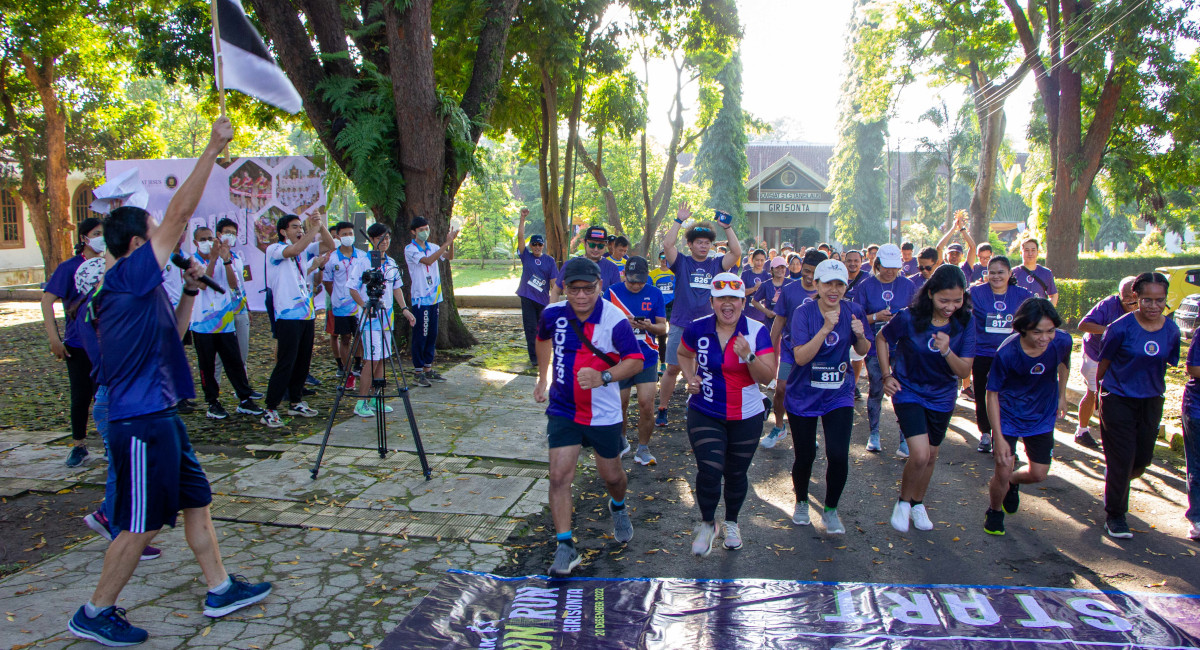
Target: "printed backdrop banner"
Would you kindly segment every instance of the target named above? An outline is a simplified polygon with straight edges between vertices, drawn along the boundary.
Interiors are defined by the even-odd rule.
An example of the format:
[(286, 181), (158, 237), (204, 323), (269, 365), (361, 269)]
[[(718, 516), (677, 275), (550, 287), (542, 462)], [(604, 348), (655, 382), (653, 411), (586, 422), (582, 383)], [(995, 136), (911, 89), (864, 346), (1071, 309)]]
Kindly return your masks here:
[(981, 650), (1040, 647), (1069, 648), (1129, 647), (1167, 649), (1200, 647), (1200, 597), (1086, 590), (947, 585), (904, 585), (775, 581), (771, 580), (589, 579), (508, 578), (453, 570), (381, 644), (380, 649), (396, 650), (478, 648), (537, 650), (588, 648), (756, 648), (811, 648), (962, 649)]
[[(196, 228), (202, 226), (213, 228), (218, 220), (227, 217), (238, 223), (238, 241), (234, 248), (244, 257), (247, 294), (250, 308), (258, 312), (264, 309), (265, 253), (267, 246), (276, 241), (276, 222), (282, 215), (326, 212), (326, 196), (323, 183), (324, 163), (322, 158), (296, 156), (222, 159), (215, 164), (196, 211), (190, 219), (183, 240), (182, 250), (189, 254), (195, 253), (191, 235)], [(133, 168), (138, 168), (141, 181), (149, 195), (147, 209), (156, 220), (161, 220), (174, 193), (195, 167), (197, 159), (173, 159), (151, 160), (110, 160), (106, 164), (106, 177), (113, 178)]]

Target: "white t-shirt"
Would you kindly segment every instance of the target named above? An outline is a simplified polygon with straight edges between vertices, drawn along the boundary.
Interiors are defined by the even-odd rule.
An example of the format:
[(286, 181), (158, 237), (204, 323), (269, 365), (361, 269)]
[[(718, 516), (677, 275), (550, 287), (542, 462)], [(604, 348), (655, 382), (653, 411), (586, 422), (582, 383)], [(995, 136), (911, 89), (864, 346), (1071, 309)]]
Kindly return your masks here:
[(269, 246), (266, 251), (268, 266), (268, 285), (271, 289), (275, 318), (279, 320), (312, 320), (314, 316), (313, 296), (305, 273), (310, 263), (320, 253), (320, 242), (313, 242), (296, 257), (287, 258), (282, 255), (287, 243), (276, 243)]
[(361, 259), (367, 259), (369, 269), (369, 257), (367, 253), (357, 248), (351, 247), (352, 252), (351, 256), (345, 256), (340, 246), (331, 255), (324, 268), (324, 281), (332, 282), (331, 307), (334, 316), (357, 316), (360, 312), (360, 308), (350, 295), (349, 290), (361, 277), (361, 271), (357, 272), (356, 276), (352, 274), (352, 267)]
[(163, 286), (169, 298), (173, 308), (178, 306), (181, 298), (183, 287), (182, 271), (169, 260), (162, 270)]
[[(236, 251), (231, 251), (232, 264), (236, 280), (236, 286), (232, 289), (237, 301), (234, 310), (235, 315), (243, 313), (248, 311), (248, 305), (245, 287), (245, 259), (242, 254)], [(222, 279), (225, 274), (221, 273)]]
[(420, 260), (440, 250), (439, 245), (427, 241), (424, 246), (419, 246), (415, 240), (407, 245), (404, 250), (405, 258), (412, 282), (411, 293), (412, 302), (414, 306), (430, 306), (442, 302), (442, 289), (440, 283), (440, 258), (432, 264), (422, 264)]
[[(235, 328), (234, 320), (240, 301), (229, 285), (223, 260), (218, 259), (214, 267), (212, 279), (220, 286), (226, 290), (223, 295), (203, 284), (193, 302), (193, 309), (190, 320), (190, 329), (194, 332), (207, 334), (233, 332)], [(193, 258), (207, 268), (207, 263), (196, 253)], [(236, 267), (237, 263), (234, 259), (235, 273), (241, 273)]]
[[(394, 327), (394, 291), (403, 287), (402, 273), (396, 262), (389, 257), (385, 255), (381, 265), (385, 281), (385, 290), (380, 302), (383, 307), (383, 320), (388, 331)], [(350, 273), (350, 281), (349, 288), (354, 289), (364, 301), (368, 300), (366, 287), (362, 280), (362, 274), (371, 268), (371, 263), (368, 256), (364, 255), (354, 260)], [(372, 318), (367, 322), (361, 324), (362, 329), (374, 331), (381, 331), (378, 318)]]

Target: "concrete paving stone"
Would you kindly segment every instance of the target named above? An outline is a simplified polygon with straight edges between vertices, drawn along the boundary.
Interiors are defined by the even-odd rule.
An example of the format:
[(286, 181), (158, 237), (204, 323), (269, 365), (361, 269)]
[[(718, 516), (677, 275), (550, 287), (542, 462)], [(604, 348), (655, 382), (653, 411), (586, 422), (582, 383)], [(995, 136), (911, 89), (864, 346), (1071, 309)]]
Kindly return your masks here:
[(454, 447), (454, 453), (461, 455), (497, 458), (509, 458), (534, 461), (546, 461), (548, 450), (545, 434), (545, 416), (527, 411), (494, 408), (485, 410), (486, 416), (482, 422), (458, 437)]
[(102, 453), (94, 449), (83, 465), (75, 468), (66, 467), (64, 463), (67, 454), (66, 447), (61, 445), (51, 446), (39, 443), (31, 443), (18, 446), (0, 453), (0, 476), (4, 477), (64, 481), (75, 483), (85, 481), (94, 482), (103, 482), (107, 465)]
[(471, 514), (487, 514), (506, 511), (511, 503), (515, 503), (527, 487), (532, 483), (533, 479), (522, 477), (512, 477), (496, 478), (483, 475), (466, 475), (468, 480), (456, 480), (463, 477), (449, 478), (436, 478), (428, 483), (428, 490), (426, 494), (415, 496), (409, 503), (409, 507), (417, 511)]
[(30, 443), (36, 443), (45, 444), (70, 438), (70, 433), (62, 431), (37, 431), (14, 429), (8, 429), (6, 430), (0, 430), (0, 441), (17, 443), (21, 444)]
[(434, 538), (439, 535), (443, 524), (439, 523), (407, 522), (404, 529), (400, 532), (410, 536), (419, 537)]
[(12, 442), (0, 440), (0, 452), (7, 451), (23, 444), (18, 442)]
[(340, 517), (324, 515), (314, 515), (302, 523), (303, 527), (313, 528), (332, 529), (337, 527), (341, 520)]
[(238, 472), (212, 484), (214, 491), (270, 499), (308, 500), (325, 494), (353, 495), (374, 483), (376, 479), (349, 468), (335, 465), (323, 466), (317, 480), (312, 480), (308, 466), (278, 459), (267, 459), (255, 464), (253, 471)]

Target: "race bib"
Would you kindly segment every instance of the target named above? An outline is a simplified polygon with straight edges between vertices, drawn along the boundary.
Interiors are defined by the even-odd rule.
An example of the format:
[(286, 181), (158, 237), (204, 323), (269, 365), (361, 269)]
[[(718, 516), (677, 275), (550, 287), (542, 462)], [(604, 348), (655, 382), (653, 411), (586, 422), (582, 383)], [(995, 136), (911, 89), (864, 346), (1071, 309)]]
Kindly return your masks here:
[(986, 317), (985, 322), (985, 332), (996, 334), (1011, 334), (1013, 331), (1012, 327), (1013, 315), (1007, 314), (988, 313)]
[(697, 269), (690, 274), (689, 281), (689, 286), (692, 288), (709, 290), (711, 287), (712, 276), (709, 272), (703, 269)]
[(814, 388), (825, 390), (835, 390), (841, 388), (844, 382), (847, 365), (845, 362), (835, 365), (829, 362), (822, 362), (814, 360), (811, 365), (811, 374), (810, 385)]
[(547, 285), (545, 280), (542, 276), (532, 275), (527, 283), (531, 288), (540, 293), (544, 291)]

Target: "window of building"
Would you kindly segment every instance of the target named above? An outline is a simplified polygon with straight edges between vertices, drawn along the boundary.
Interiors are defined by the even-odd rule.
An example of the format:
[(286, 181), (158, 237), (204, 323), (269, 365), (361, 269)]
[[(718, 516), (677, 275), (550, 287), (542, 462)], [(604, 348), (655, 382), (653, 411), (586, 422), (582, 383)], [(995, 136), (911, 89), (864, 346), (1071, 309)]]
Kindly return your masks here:
[(74, 222), (77, 224), (89, 217), (98, 217), (102, 216), (92, 211), (90, 205), (93, 199), (93, 184), (85, 182), (78, 186), (74, 193), (72, 201), (72, 214)]
[(24, 230), (22, 220), (22, 207), (16, 196), (8, 190), (4, 189), (0, 192), (0, 248), (22, 248), (24, 244), (23, 238)]

